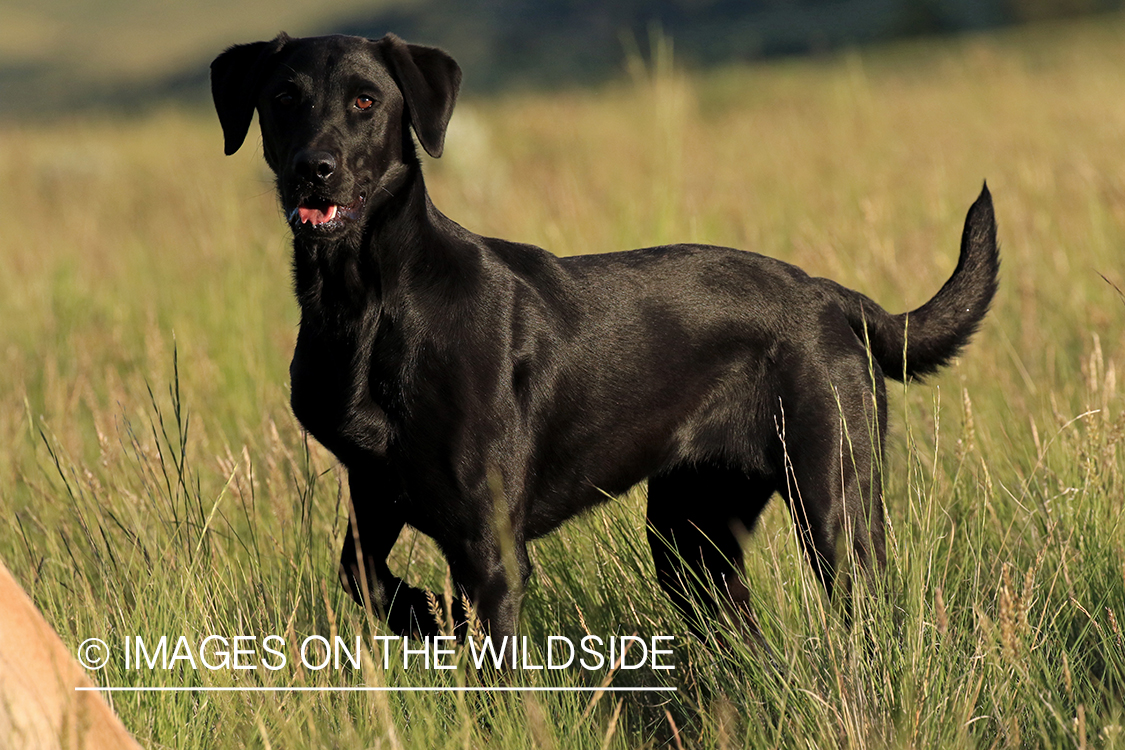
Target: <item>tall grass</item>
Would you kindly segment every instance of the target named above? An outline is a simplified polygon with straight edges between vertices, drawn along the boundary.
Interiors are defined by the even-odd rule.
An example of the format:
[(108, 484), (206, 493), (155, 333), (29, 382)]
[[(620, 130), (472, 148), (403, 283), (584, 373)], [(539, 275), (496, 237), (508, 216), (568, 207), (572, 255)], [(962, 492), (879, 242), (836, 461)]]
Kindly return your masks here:
[[(684, 240), (737, 246), (779, 257), (863, 291), (894, 311), (915, 307), (934, 293), (954, 267), (963, 215), (986, 177), (996, 200), (1003, 260), (1001, 289), (988, 320), (961, 362), (929, 383), (892, 387), (886, 478), (890, 562), (886, 597), (861, 597), (850, 620), (818, 589), (781, 503), (773, 504), (746, 545), (753, 603), (773, 655), (696, 645), (657, 588), (644, 540), (643, 487), (532, 545), (534, 572), (520, 627), (537, 643), (549, 635), (678, 634), (675, 672), (617, 672), (611, 685), (676, 686), (670, 694), (114, 694), (115, 707), (144, 744), (157, 747), (422, 747), (1125, 746), (1125, 531), (1122, 527), (1125, 409), (1117, 384), (1125, 325), (1125, 285), (1125, 23), (1115, 17), (1080, 24), (688, 75), (664, 57), (604, 90), (465, 101), (455, 114), (444, 159), (425, 164), (435, 204), (468, 228), (573, 254)], [(287, 233), (253, 139), (235, 158), (223, 158), (218, 127), (209, 113), (169, 111), (141, 120), (72, 121), (48, 127), (6, 126), (0, 138), (0, 321), (0, 553), (70, 646), (90, 637), (281, 634), (291, 647), (307, 634), (371, 635), (384, 632), (342, 594), (334, 575), (347, 508), (343, 474), (330, 455), (303, 436), (287, 408), (287, 364), (296, 329)], [(473, 675), (378, 669), (257, 671), (129, 670), (116, 658), (96, 678), (106, 685), (442, 685)], [(394, 569), (441, 592), (445, 566), (429, 540), (408, 532), (394, 549)], [(599, 685), (606, 675), (570, 671), (511, 675), (509, 685)]]

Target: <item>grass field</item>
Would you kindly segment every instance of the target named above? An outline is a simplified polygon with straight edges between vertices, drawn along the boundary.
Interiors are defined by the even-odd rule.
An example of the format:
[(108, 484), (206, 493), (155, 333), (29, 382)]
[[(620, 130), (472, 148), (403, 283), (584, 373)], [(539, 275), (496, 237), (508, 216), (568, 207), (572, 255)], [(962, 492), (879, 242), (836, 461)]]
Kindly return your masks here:
[[(1116, 377), (1125, 366), (1125, 17), (1108, 17), (1071, 25), (686, 75), (664, 57), (601, 90), (464, 101), (455, 114), (443, 160), (426, 162), (430, 192), (443, 212), (476, 232), (537, 243), (564, 255), (684, 240), (730, 245), (776, 256), (860, 290), (897, 312), (931, 297), (953, 270), (964, 214), (986, 178), (995, 198), (1002, 248), (1002, 284), (992, 312), (960, 362), (928, 383), (892, 387), (887, 476), (890, 605), (864, 599), (851, 625), (824, 599), (800, 556), (785, 508), (775, 502), (748, 543), (748, 578), (777, 667), (751, 652), (717, 652), (688, 642), (683, 624), (656, 588), (644, 540), (643, 487), (532, 546), (535, 573), (522, 615), (522, 630), (540, 644), (549, 636), (678, 634), (674, 672), (516, 672), (510, 686), (676, 686), (676, 694), (178, 693), (114, 694), (114, 706), (145, 746), (182, 748), (461, 747), (531, 748), (718, 747), (1125, 747), (1125, 405)], [(0, 554), (70, 647), (88, 638), (282, 635), (290, 648), (290, 668), (278, 671), (130, 670), (119, 657), (94, 676), (101, 684), (135, 686), (473, 685), (472, 674), (377, 668), (314, 671), (296, 668), (293, 647), (308, 635), (382, 633), (338, 588), (334, 571), (346, 517), (342, 473), (330, 455), (303, 436), (288, 408), (287, 369), (298, 320), (290, 289), (288, 237), (256, 142), (228, 159), (212, 113), (168, 110), (137, 120), (62, 118), (51, 127), (4, 125), (0, 138), (0, 301)], [(395, 569), (442, 591), (444, 565), (427, 539), (405, 535), (394, 552)]]

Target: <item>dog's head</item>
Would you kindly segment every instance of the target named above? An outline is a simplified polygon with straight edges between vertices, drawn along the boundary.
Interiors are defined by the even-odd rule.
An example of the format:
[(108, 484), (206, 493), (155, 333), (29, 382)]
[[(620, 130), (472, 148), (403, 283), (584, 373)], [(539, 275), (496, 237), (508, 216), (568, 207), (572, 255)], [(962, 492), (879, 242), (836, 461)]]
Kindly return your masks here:
[(220, 55), (211, 65), (212, 94), (224, 134), (226, 154), (234, 154), (245, 140), (256, 108), (259, 114), (265, 159), (277, 177), (279, 199), (294, 232), (326, 237), (358, 232), (367, 214), (395, 192), (418, 159), (409, 131), (412, 126), (422, 147), (433, 157), (441, 156), (446, 130), (460, 86), (461, 72), (453, 58), (437, 48), (408, 44), (390, 33), (378, 41), (346, 36), (292, 39), (282, 33), (275, 40), (235, 46)]

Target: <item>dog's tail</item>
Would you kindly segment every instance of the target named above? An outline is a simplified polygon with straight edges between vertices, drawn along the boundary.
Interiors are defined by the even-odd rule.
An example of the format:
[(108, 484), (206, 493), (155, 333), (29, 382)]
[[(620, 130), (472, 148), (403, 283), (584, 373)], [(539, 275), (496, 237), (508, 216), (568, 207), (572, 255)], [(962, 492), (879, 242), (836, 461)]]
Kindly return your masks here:
[(968, 211), (962, 236), (959, 260), (954, 273), (934, 297), (914, 311), (893, 315), (862, 294), (836, 285), (850, 325), (860, 338), (868, 341), (872, 354), (886, 376), (899, 380), (931, 374), (949, 362), (969, 342), (989, 308), (998, 284), (999, 258), (994, 214), (991, 196), (985, 183), (978, 198)]

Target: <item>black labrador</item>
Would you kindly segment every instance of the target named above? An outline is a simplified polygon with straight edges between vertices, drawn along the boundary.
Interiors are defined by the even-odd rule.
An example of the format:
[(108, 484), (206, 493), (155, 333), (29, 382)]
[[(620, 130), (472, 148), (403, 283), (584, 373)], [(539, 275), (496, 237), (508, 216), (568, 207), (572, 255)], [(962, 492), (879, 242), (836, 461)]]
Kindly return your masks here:
[(462, 76), (447, 53), (388, 35), (378, 41), (346, 36), (294, 39), (282, 34), (273, 40), (234, 46), (211, 64), (213, 95), (229, 155), (242, 145), (257, 109), (265, 159), (276, 174), (278, 196), (294, 236), (294, 280), (302, 321), (291, 366), (292, 406), (299, 421), (348, 468), (352, 518), (341, 557), (341, 581), (356, 600), (378, 610), (398, 633), (437, 631), (426, 593), (394, 576), (385, 559), (406, 523), (437, 540), (448, 560), (454, 580), (495, 636), (515, 633), (522, 590), (531, 571), (526, 545), (592, 505), (648, 479), (648, 536), (660, 585), (691, 621), (728, 609), (753, 630), (737, 530), (751, 528), (774, 492), (786, 499), (811, 564), (829, 593), (848, 554), (868, 578), (885, 566), (881, 473), (886, 420), (885, 375), (898, 380), (933, 373), (965, 347), (995, 296), (999, 263), (992, 203), (986, 186), (967, 214), (956, 271), (936, 295), (915, 311), (894, 316), (863, 295), (774, 259), (734, 249), (685, 244), (560, 259), (537, 247), (473, 234), (440, 213), (428, 196), (411, 129), (427, 154), (439, 157)]

